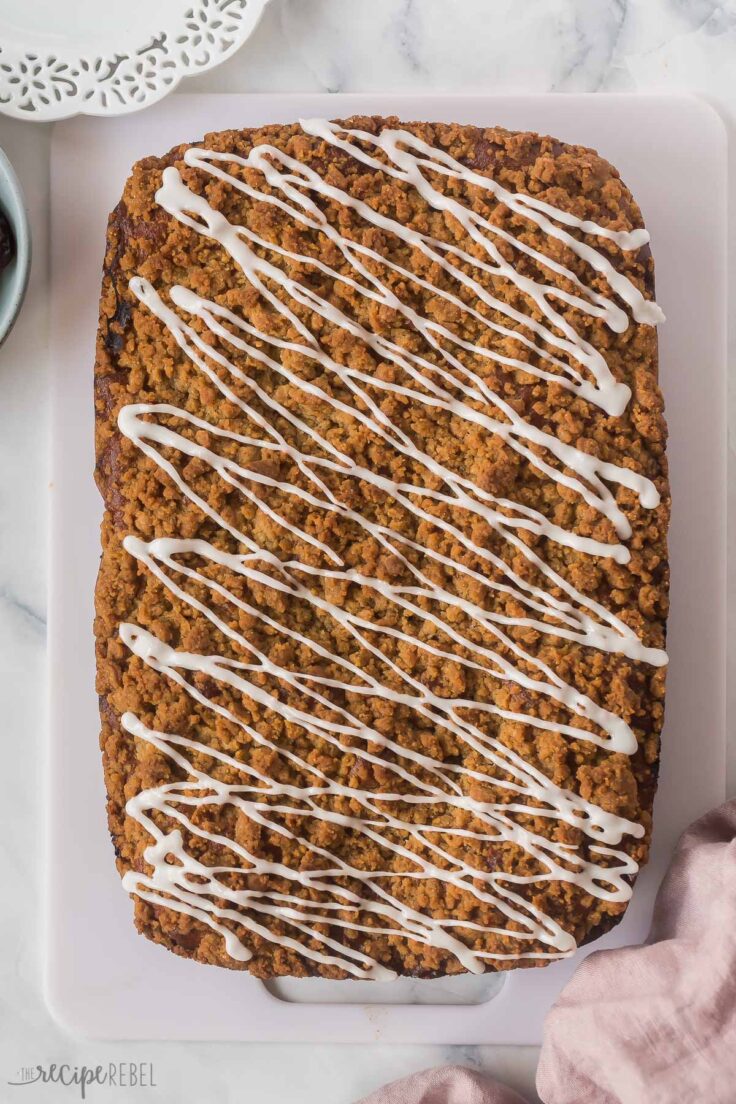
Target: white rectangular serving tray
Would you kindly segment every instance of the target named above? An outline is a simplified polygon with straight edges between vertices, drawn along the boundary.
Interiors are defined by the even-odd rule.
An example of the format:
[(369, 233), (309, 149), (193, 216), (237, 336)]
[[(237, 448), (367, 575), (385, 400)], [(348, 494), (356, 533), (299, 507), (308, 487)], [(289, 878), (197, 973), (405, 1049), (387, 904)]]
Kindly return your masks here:
[(47, 798), (48, 826), (46, 956), (46, 998), (53, 1013), (68, 1030), (101, 1038), (427, 1043), (538, 1043), (547, 1010), (589, 947), (567, 962), (490, 979), (489, 1000), (480, 1004), (476, 978), (393, 986), (355, 982), (337, 990), (308, 980), (284, 986), (292, 1000), (281, 999), (247, 974), (206, 967), (176, 957), (135, 934), (130, 902), (120, 887), (106, 825), (91, 633), (101, 504), (94, 486), (92, 367), (106, 220), (134, 160), (212, 131), (309, 117), (375, 113), (535, 130), (596, 148), (617, 166), (641, 206), (652, 237), (657, 269), (657, 297), (669, 320), (660, 330), (661, 372), (669, 419), (673, 515), (671, 534), (672, 592), (667, 712), (653, 849), (624, 921), (594, 947), (612, 947), (639, 941), (647, 934), (653, 899), (679, 833), (691, 820), (724, 798), (725, 578), (725, 242), (726, 161), (724, 129), (717, 115), (702, 101), (684, 97), (598, 95), (473, 97), (394, 95), (176, 95), (138, 116), (105, 120), (78, 118), (55, 126), (51, 172), (52, 224), (53, 456), (50, 616), (50, 731)]

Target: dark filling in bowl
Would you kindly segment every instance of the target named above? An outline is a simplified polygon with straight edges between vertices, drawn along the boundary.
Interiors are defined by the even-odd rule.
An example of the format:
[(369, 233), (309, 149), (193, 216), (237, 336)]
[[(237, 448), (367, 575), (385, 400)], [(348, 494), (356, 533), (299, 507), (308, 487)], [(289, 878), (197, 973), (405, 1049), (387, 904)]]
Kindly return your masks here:
[(0, 271), (4, 270), (14, 258), (16, 250), (14, 235), (7, 217), (0, 210)]

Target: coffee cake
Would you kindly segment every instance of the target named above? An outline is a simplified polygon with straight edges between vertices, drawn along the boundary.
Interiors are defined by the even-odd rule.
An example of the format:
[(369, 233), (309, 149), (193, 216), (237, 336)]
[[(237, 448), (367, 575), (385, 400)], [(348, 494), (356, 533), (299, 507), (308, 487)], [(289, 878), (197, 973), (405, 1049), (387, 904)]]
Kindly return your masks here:
[(105, 505), (96, 605), (98, 676), (110, 832), (139, 930), (180, 955), (257, 974), (366, 978), (421, 977), (539, 965), (568, 955), (620, 919), (648, 850), (664, 700), (668, 493), (662, 396), (658, 387), (653, 262), (640, 210), (615, 169), (593, 151), (530, 133), (364, 117), (219, 133), (136, 164), (109, 222), (95, 374), (97, 480)]

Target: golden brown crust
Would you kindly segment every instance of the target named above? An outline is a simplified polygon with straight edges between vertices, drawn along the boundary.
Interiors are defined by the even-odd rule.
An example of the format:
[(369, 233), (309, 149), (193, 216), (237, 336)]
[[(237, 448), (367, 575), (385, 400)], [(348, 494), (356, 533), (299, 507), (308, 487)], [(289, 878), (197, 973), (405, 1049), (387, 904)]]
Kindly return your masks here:
[[(102, 559), (96, 591), (98, 679), (109, 823), (120, 873), (147, 869), (143, 853), (151, 839), (125, 811), (125, 802), (141, 790), (179, 776), (169, 759), (122, 729), (119, 717), (129, 709), (154, 729), (197, 737), (288, 782), (294, 768), (245, 740), (241, 729), (214, 714), (128, 652), (117, 634), (120, 622), (136, 622), (179, 649), (239, 656), (235, 645), (172, 596), (121, 547), (124, 535), (200, 537), (227, 548), (216, 528), (117, 428), (117, 412), (129, 402), (167, 402), (234, 429), (241, 415), (189, 361), (163, 326), (132, 294), (127, 281), (140, 274), (163, 294), (177, 282), (240, 313), (262, 329), (286, 335), (285, 327), (217, 245), (182, 226), (153, 201), (165, 166), (175, 164), (194, 191), (205, 193), (211, 205), (275, 243), (313, 253), (339, 269), (342, 259), (315, 235), (300, 230), (275, 211), (183, 164), (182, 145), (161, 158), (149, 157), (136, 164), (109, 222), (95, 372), (97, 482), (105, 504)], [(668, 581), (666, 538), (669, 507), (662, 398), (657, 383), (656, 332), (633, 322), (622, 335), (570, 308), (568, 314), (633, 393), (627, 412), (615, 419), (556, 384), (482, 362), (487, 379), (526, 419), (570, 443), (649, 476), (661, 492), (661, 506), (645, 511), (630, 490), (615, 488), (617, 502), (632, 523), (631, 562), (621, 566), (530, 536), (527, 541), (564, 577), (616, 613), (650, 647), (664, 647)], [(630, 723), (640, 746), (631, 759), (579, 740), (484, 715), (478, 723), (553, 780), (603, 808), (643, 824), (646, 834), (621, 845), (641, 865), (647, 858), (663, 714), (664, 670), (519, 628), (515, 638), (560, 675)], [(640, 210), (615, 170), (595, 152), (538, 135), (444, 124), (400, 124), (497, 182), (612, 229), (627, 230), (643, 225)], [(406, 408), (382, 391), (384, 410), (424, 447), (489, 492), (538, 509), (557, 524), (603, 542), (617, 539), (609, 521), (537, 472), (495, 437), (425, 408)], [(268, 140), (393, 217), (424, 232), (444, 219), (408, 188), (309, 137), (295, 125), (210, 134), (201, 145), (246, 156), (252, 146)], [(254, 954), (247, 966), (228, 957), (222, 938), (196, 919), (134, 897), (137, 926), (146, 936), (185, 956), (267, 976), (341, 973), (256, 936), (245, 939)], [(205, 696), (224, 703), (348, 787), (379, 787), (381, 770), (344, 754), (198, 675), (193, 680)], [(443, 696), (466, 693), (516, 713), (529, 708), (529, 692), (450, 662), (430, 663), (425, 652), (397, 643), (395, 657)], [(551, 882), (534, 886), (534, 903), (583, 943), (618, 921), (626, 906), (594, 898), (573, 885)], [(419, 730), (400, 708), (375, 699), (350, 704), (381, 732), (442, 761), (478, 767), (477, 756), (434, 727)], [(453, 955), (399, 937), (362, 934), (351, 936), (352, 944), (402, 974), (429, 977), (462, 969)], [(215, 507), (276, 554), (288, 546), (283, 530), (192, 460), (185, 475)], [(298, 520), (365, 573), (396, 581), (403, 569), (372, 540), (346, 523), (333, 526), (316, 513)], [(492, 908), (439, 882), (419, 883), (400, 876), (409, 866), (393, 858), (391, 888), (416, 908), (497, 923)], [(315, 862), (302, 845), (265, 831), (229, 807), (201, 815), (201, 826), (217, 825), (265, 856), (302, 869)], [(368, 328), (412, 346), (402, 318), (295, 266), (291, 274), (333, 296)], [(371, 458), (376, 465), (395, 463), (357, 423), (335, 426), (321, 403), (308, 403), (281, 384), (279, 399), (299, 406), (320, 430), (337, 433), (342, 448)], [(317, 822), (307, 829), (312, 841), (367, 867), (385, 857), (362, 836)], [(318, 320), (323, 344), (336, 360), (390, 377), (391, 370), (358, 341)], [(493, 871), (536, 872), (536, 862), (515, 846), (471, 842), (465, 856)], [(590, 239), (647, 297), (653, 295), (653, 262), (648, 248), (625, 254), (613, 244)], [(540, 248), (539, 228), (462, 183), (456, 185), (464, 201)], [(361, 241), (442, 284), (442, 274), (377, 229), (351, 227)], [(342, 492), (368, 503), (375, 519), (416, 533), (408, 513), (357, 482)], [(244, 615), (240, 626), (287, 665), (314, 664), (314, 654), (270, 637)], [(476, 342), (480, 335), (473, 319), (425, 293), (420, 309)], [(382, 598), (346, 589), (329, 597), (371, 620), (397, 616)], [(301, 630), (339, 651), (349, 647), (345, 637), (298, 605), (288, 613)], [(545, 238), (543, 249), (605, 295), (611, 291), (570, 249)], [(578, 831), (549, 818), (519, 817), (536, 832), (583, 847)], [(422, 539), (481, 570), (469, 554), (425, 525)], [(493, 293), (528, 313), (531, 306), (511, 284), (495, 280)], [(546, 698), (536, 703), (539, 717), (570, 724), (566, 712)], [(469, 784), (468, 795), (481, 800), (504, 800), (490, 782)], [(474, 537), (499, 552), (497, 539), (476, 518)], [(499, 337), (497, 350), (509, 356), (525, 355), (518, 341)], [(373, 131), (397, 121), (362, 117), (348, 122)], [(268, 607), (274, 592), (252, 585), (249, 600)], [(471, 813), (447, 810), (445, 824), (471, 825)], [(486, 949), (509, 953), (512, 941), (500, 935), (487, 941)], [(504, 552), (512, 568), (528, 575), (527, 560)], [(240, 462), (275, 465), (243, 447)], [(518, 615), (512, 600), (497, 596), (496, 610)], [(202, 862), (217, 861), (216, 853), (193, 841)], [(253, 362), (247, 370), (270, 388), (268, 375)], [(489, 960), (489, 969), (540, 963)], [(264, 879), (242, 874), (242, 886), (262, 888)], [(298, 356), (283, 355), (295, 372), (306, 371)], [(282, 459), (279, 478), (300, 478)], [(367, 652), (358, 661), (380, 674)], [(298, 555), (309, 563), (310, 546), (301, 544)]]

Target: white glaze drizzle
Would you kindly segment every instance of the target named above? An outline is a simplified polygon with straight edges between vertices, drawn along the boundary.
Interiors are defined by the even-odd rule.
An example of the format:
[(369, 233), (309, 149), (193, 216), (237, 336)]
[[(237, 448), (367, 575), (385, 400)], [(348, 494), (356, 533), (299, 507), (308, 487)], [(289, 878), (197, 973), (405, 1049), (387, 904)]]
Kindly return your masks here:
[[(614, 232), (520, 193), (512, 193), (405, 131), (384, 130), (376, 136), (309, 119), (302, 130), (413, 186), (431, 208), (451, 214), (482, 256), (391, 220), (270, 144), (255, 147), (247, 158), (193, 147), (184, 161), (330, 239), (355, 275), (268, 242), (245, 226), (233, 225), (168, 167), (156, 201), (178, 221), (222, 246), (260, 294), (297, 335), (289, 340), (261, 331), (232, 311), (179, 285), (169, 288), (171, 308), (145, 278), (133, 278), (131, 291), (160, 319), (197, 370), (257, 429), (255, 436), (220, 427), (168, 403), (137, 403), (122, 408), (118, 426), (191, 502), (246, 551), (233, 555), (202, 539), (126, 537), (124, 546), (171, 594), (213, 625), (243, 659), (174, 650), (147, 629), (124, 623), (119, 634), (132, 653), (258, 744), (288, 760), (302, 782), (287, 786), (203, 742), (152, 730), (130, 712), (122, 718), (126, 731), (157, 748), (186, 772), (187, 780), (144, 790), (125, 807), (153, 838), (144, 855), (153, 873), (126, 873), (125, 889), (198, 919), (222, 936), (231, 958), (248, 960), (247, 944), (224, 921), (355, 976), (385, 979), (392, 972), (338, 939), (344, 929), (400, 935), (451, 952), (467, 970), (481, 972), (488, 958), (551, 958), (573, 953), (574, 939), (527, 900), (520, 887), (552, 881), (570, 882), (603, 901), (627, 901), (636, 863), (616, 845), (644, 829), (563, 789), (471, 719), (486, 713), (629, 755), (638, 745), (629, 726), (523, 648), (508, 630), (516, 626), (658, 667), (667, 662), (664, 652), (644, 646), (630, 627), (551, 568), (522, 538), (525, 531), (588, 555), (628, 563), (631, 527), (607, 484), (626, 486), (646, 509), (659, 505), (658, 491), (647, 477), (570, 446), (527, 422), (458, 356), (461, 351), (558, 383), (615, 416), (625, 409), (631, 392), (613, 377), (604, 359), (553, 305), (555, 300), (624, 332), (629, 314), (613, 299), (587, 287), (576, 274), (433, 186), (427, 172), (471, 183), (567, 246), (605, 280), (639, 323), (655, 324), (662, 313), (598, 250), (568, 232), (570, 228), (632, 250), (648, 242), (646, 231)], [(452, 415), (499, 437), (537, 472), (574, 492), (607, 519), (619, 542), (600, 542), (560, 527), (523, 504), (496, 498), (422, 449), (383, 410), (371, 391), (377, 389)], [(441, 881), (492, 907), (511, 928), (418, 913), (386, 889), (392, 871), (357, 869), (283, 825), (286, 814), (342, 825), (414, 865), (401, 877)], [(427, 472), (427, 483), (397, 482), (356, 461), (256, 382), (221, 349), (226, 348), (350, 418)], [(192, 678), (198, 672), (351, 756), (396, 778), (398, 790), (347, 788), (201, 692)], [(492, 702), (438, 695), (381, 649), (380, 638), (409, 642), (423, 653), (521, 687), (570, 712), (572, 724), (502, 709)], [(339, 554), (267, 500), (268, 491), (355, 524), (400, 562), (413, 583), (394, 584), (347, 567)], [(474, 752), (483, 769), (444, 763), (384, 735), (335, 702), (333, 693), (394, 701)], [(367, 299), (400, 312), (435, 355), (430, 360), (372, 332), (263, 256), (268, 252), (323, 273)], [(321, 194), (423, 253), (479, 302), (522, 328), (510, 330), (464, 300), (337, 231), (315, 201)], [(212, 578), (212, 568), (310, 607), (316, 616), (344, 631), (392, 674), (390, 686)], [(283, 562), (199, 497), (163, 449), (200, 461), (294, 539), (295, 556)], [(450, 537), (486, 566), (486, 575), (345, 505), (329, 480), (334, 476), (367, 484)], [(233, 838), (207, 832), (187, 813), (209, 805), (232, 805), (249, 819), (300, 844), (328, 865), (307, 872), (264, 861)], [(376, 263), (454, 305), (494, 334), (511, 335), (537, 362), (518, 360), (470, 342), (410, 307), (375, 275)], [(400, 384), (361, 372), (331, 358), (288, 301), (350, 333), (401, 372)], [(236, 628), (238, 610), (337, 667), (340, 678), (304, 673), (277, 664)], [(377, 594), (419, 626), (418, 634), (364, 619), (308, 585), (331, 580)], [(464, 838), (518, 846), (536, 861), (539, 871), (527, 876), (478, 869), (459, 858), (446, 841)], [(516, 573), (504, 559), (417, 501), (449, 503), (460, 518), (479, 517), (531, 566), (542, 586)], [(524, 616), (500, 614), (433, 581), (432, 563), (519, 603)], [(253, 471), (216, 449), (231, 441), (292, 462), (304, 484)], [(511, 282), (537, 306), (543, 323), (508, 306), (466, 273), (467, 266)], [(319, 365), (357, 400), (348, 403), (285, 367), (278, 354), (287, 349)], [(515, 818), (524, 813), (568, 824), (587, 841), (587, 859), (575, 847), (536, 833)], [(232, 853), (232, 865), (206, 868), (187, 851), (182, 829)], [(575, 288), (574, 292), (521, 275), (499, 250), (500, 241)], [(294, 885), (294, 892), (234, 890), (226, 877), (241, 871), (272, 875)], [(461, 932), (504, 935), (519, 941), (520, 951), (503, 955), (469, 948)], [(257, 170), (272, 190), (268, 195), (222, 167), (235, 164)], [(479, 828), (439, 827), (446, 808), (468, 810)], [(307, 452), (290, 443), (258, 407), (259, 403), (309, 443)], [(492, 784), (504, 800), (480, 802), (465, 792), (470, 783)], [(241, 774), (242, 785), (224, 784), (216, 775), (220, 763)], [(426, 824), (401, 818), (401, 806), (426, 808)], [(304, 707), (285, 704), (272, 686), (288, 686)], [(212, 774), (196, 768), (187, 753), (212, 760)], [(423, 639), (424, 625), (446, 639), (444, 646)], [(154, 810), (175, 825), (165, 832), (152, 817)], [(380, 928), (360, 923), (360, 913), (379, 918)], [(212, 593), (213, 605), (196, 597), (191, 587)], [(361, 893), (346, 889), (336, 877), (362, 885)], [(195, 441), (195, 430), (208, 433), (208, 446)], [(202, 323), (211, 343), (185, 317)], [(349, 800), (360, 815), (340, 812)], [(315, 930), (329, 919), (330, 937)]]

